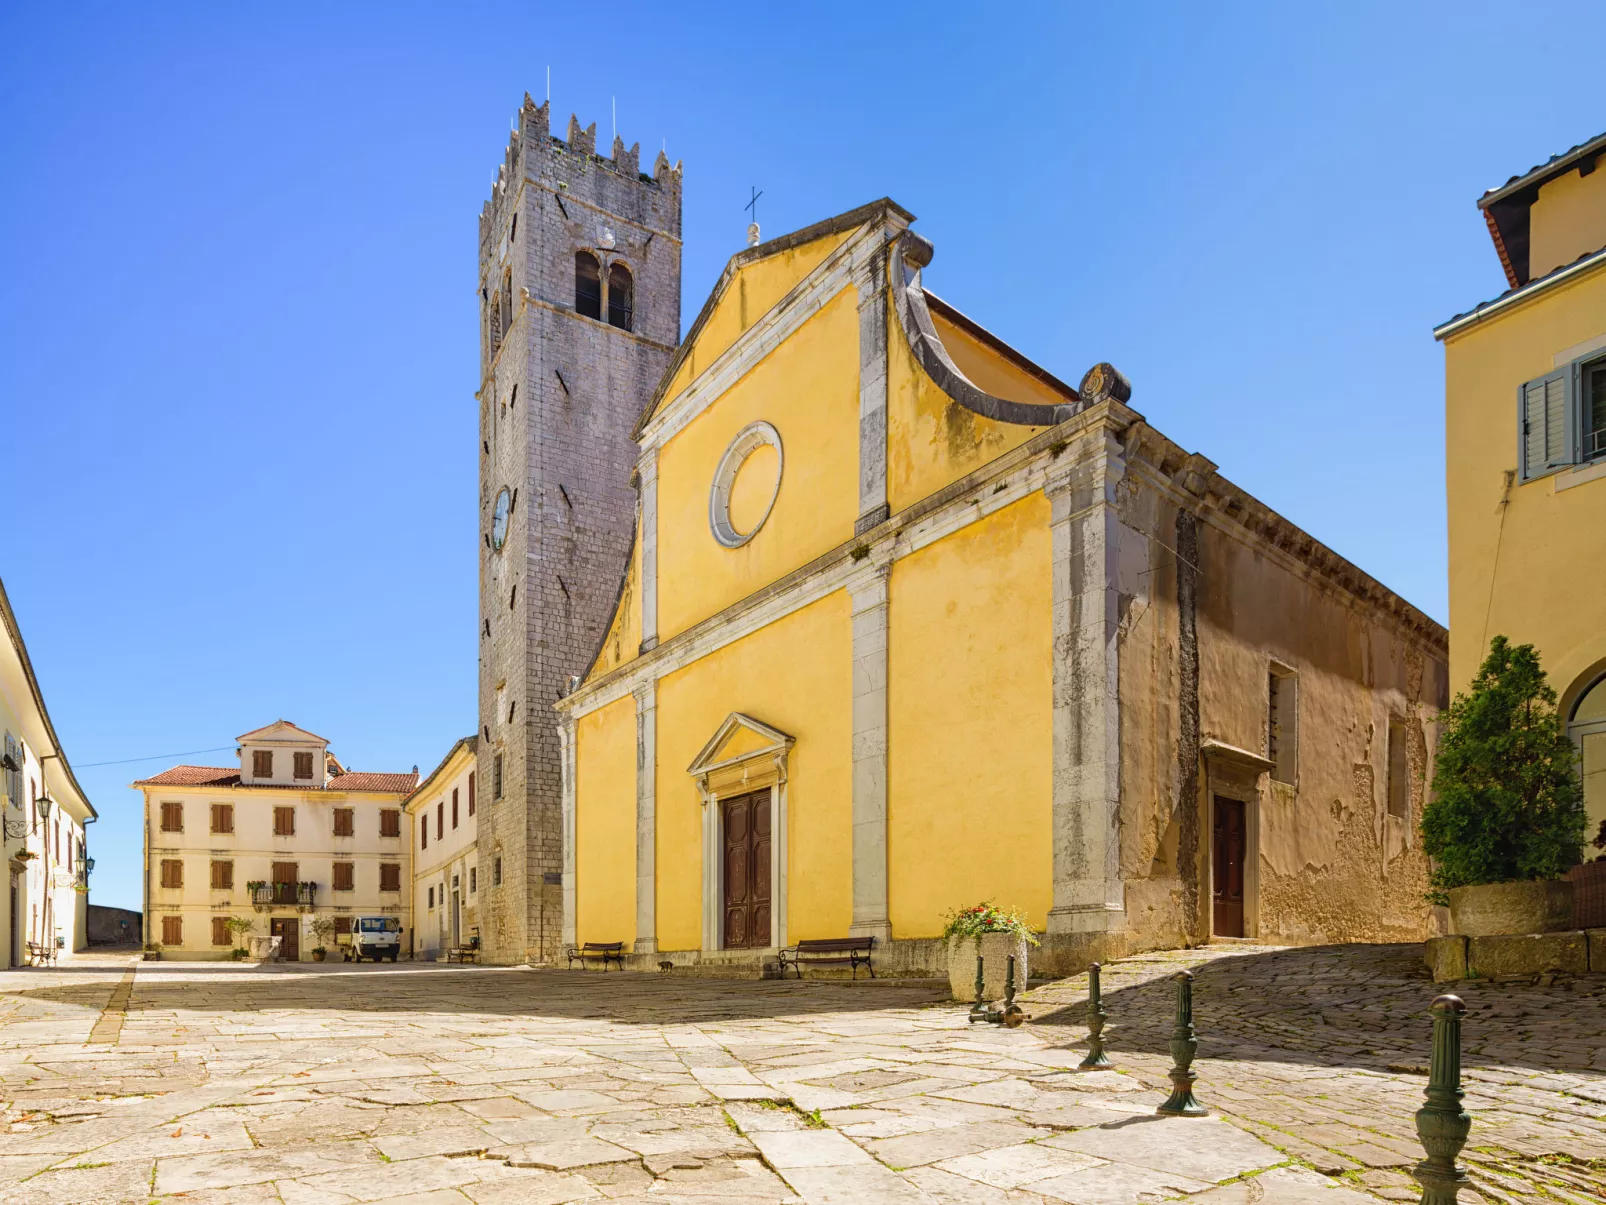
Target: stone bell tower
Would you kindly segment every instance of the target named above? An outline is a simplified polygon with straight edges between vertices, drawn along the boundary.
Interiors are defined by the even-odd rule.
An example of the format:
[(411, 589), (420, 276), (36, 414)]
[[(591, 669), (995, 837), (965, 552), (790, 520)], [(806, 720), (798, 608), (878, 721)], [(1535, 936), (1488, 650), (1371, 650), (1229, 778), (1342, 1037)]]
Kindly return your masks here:
[(610, 158), (595, 153), (595, 124), (583, 129), (571, 116), (565, 140), (550, 135), (549, 104), (537, 105), (526, 95), (479, 226), (478, 296), (481, 318), (479, 485), (479, 742), (477, 776), (478, 913), (484, 957), (498, 963), (551, 961), (559, 952), (563, 913), (560, 751), (553, 703), (598, 651), (625, 567), (636, 514), (634, 425), (672, 357), (680, 336), (681, 166), (659, 153), (650, 176), (640, 171), (639, 149), (615, 137)]

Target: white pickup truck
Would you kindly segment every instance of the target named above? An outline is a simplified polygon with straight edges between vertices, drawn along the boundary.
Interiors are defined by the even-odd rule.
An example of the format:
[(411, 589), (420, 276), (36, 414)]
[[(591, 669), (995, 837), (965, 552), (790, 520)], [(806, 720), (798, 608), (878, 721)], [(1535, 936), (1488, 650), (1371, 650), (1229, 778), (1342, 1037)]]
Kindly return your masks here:
[(399, 918), (387, 916), (367, 916), (356, 918), (351, 937), (351, 949), (355, 961), (361, 962), (366, 956), (378, 961), (387, 956), (393, 962), (397, 961), (401, 943)]

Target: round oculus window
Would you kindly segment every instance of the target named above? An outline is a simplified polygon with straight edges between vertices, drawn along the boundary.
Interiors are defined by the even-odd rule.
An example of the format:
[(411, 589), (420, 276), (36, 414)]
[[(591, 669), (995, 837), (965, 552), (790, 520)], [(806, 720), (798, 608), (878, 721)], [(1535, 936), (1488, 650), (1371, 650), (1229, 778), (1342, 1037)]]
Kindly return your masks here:
[(511, 506), (510, 493), (508, 487), (503, 487), (496, 498), (491, 529), (491, 541), (494, 550), (501, 550), (506, 540)]
[(782, 445), (777, 430), (769, 423), (760, 421), (751, 424), (738, 433), (723, 455), (716, 471), (710, 494), (710, 526), (716, 541), (727, 549), (739, 547), (750, 541), (762, 527), (772, 510), (779, 490), (783, 465)]

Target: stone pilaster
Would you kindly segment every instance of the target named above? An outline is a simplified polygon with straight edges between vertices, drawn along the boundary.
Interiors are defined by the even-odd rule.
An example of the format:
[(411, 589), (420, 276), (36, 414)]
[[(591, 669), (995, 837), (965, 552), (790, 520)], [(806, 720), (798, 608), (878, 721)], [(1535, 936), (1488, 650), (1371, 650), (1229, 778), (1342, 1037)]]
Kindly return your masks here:
[(852, 609), (852, 917), (850, 931), (852, 936), (873, 936), (884, 942), (891, 938), (888, 900), (887, 839), (887, 701), (890, 562), (870, 565), (848, 583)]
[(1119, 870), (1119, 681), (1117, 564), (1120, 526), (1113, 493), (1125, 470), (1121, 446), (1101, 430), (1079, 447), (1072, 463), (1044, 487), (1051, 504), (1053, 599), (1053, 767), (1052, 790), (1053, 900), (1047, 923), (1050, 933), (1104, 932), (1118, 927), (1125, 900)]
[(633, 950), (636, 954), (656, 953), (656, 802), (655, 798), (656, 742), (656, 681), (647, 681), (634, 690), (637, 728), (636, 811), (636, 933)]
[(638, 464), (640, 479), (640, 519), (642, 630), (640, 652), (647, 652), (658, 644), (657, 608), (657, 489), (658, 477), (657, 448), (645, 448)]
[(561, 774), (562, 847), (562, 924), (561, 939), (566, 946), (576, 943), (576, 724), (572, 715), (564, 715), (558, 727)]
[(861, 533), (885, 521), (889, 514), (886, 467), (887, 444), (888, 336), (887, 252), (884, 243), (877, 241), (867, 247), (867, 256), (853, 265), (852, 276), (858, 299), (860, 358), (859, 498), (856, 532)]

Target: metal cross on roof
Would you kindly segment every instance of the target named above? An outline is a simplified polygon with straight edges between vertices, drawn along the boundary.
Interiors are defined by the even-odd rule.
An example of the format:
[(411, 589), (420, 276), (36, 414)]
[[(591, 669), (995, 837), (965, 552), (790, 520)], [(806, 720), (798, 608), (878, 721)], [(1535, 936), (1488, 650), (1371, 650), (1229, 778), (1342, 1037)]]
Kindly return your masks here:
[(751, 220), (756, 223), (756, 202), (763, 194), (761, 190), (757, 190), (755, 186), (750, 186), (752, 193), (751, 200), (743, 207), (751, 211), (750, 216)]

